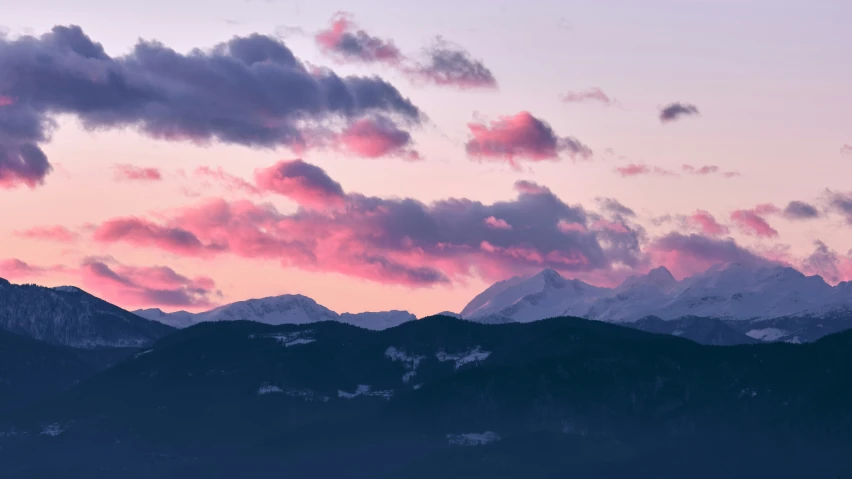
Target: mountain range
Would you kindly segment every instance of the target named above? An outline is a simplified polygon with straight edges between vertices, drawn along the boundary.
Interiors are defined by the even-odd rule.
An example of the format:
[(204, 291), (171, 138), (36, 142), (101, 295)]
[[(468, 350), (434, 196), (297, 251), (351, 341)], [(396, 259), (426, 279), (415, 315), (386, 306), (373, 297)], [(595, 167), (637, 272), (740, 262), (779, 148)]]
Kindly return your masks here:
[(834, 286), (787, 268), (727, 264), (679, 281), (661, 267), (611, 289), (564, 278), (553, 270), (499, 282), (476, 297), (458, 314), (447, 312), (419, 320), (405, 311), (339, 314), (302, 295), (290, 295), (242, 301), (199, 313), (146, 310), (131, 313), (72, 286), (51, 288), (0, 281), (0, 470), (9, 478), (51, 477), (92, 478), (133, 477), (213, 478), (266, 476), (379, 478), (558, 477), (596, 478), (835, 477), (852, 471), (852, 386), (852, 337), (849, 330), (848, 283)]
[(132, 313), (147, 319), (160, 322), (178, 328), (187, 327), (201, 322), (235, 320), (249, 320), (273, 325), (286, 324), (304, 324), (325, 321), (337, 321), (369, 329), (384, 329), (417, 319), (416, 316), (406, 311), (399, 311), (348, 313), (339, 314), (319, 304), (311, 298), (296, 294), (286, 295), (241, 301), (218, 307), (209, 311), (195, 314), (184, 311), (166, 313), (157, 308), (136, 310)]
[[(496, 283), (471, 300), (459, 314), (448, 312), (442, 314), (488, 324), (535, 321), (551, 317), (570, 316), (624, 324), (646, 331), (679, 335), (707, 344), (737, 344), (767, 341), (806, 342), (852, 326), (852, 283), (846, 282), (831, 286), (818, 276), (806, 276), (790, 267), (745, 265), (740, 263), (716, 265), (703, 273), (677, 281), (665, 267), (656, 268), (643, 275), (630, 277), (614, 289), (595, 286), (576, 279), (566, 279), (550, 268), (530, 277), (515, 277)], [(284, 295), (237, 302), (202, 313), (177, 312), (166, 313), (158, 309), (136, 310), (134, 314), (180, 328), (207, 321), (247, 320), (273, 324), (303, 324), (326, 320), (338, 321), (370, 329), (384, 329), (417, 319), (413, 314), (403, 311), (339, 314), (302, 295)]]

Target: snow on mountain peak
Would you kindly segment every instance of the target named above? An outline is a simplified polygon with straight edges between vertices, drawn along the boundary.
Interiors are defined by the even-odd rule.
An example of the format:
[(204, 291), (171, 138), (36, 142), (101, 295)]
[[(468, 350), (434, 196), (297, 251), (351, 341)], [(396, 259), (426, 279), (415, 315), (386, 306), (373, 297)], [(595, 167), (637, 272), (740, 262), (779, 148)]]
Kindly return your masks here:
[(490, 288), (478, 296), (463, 309), (461, 316), (468, 319), (491, 318), (507, 318), (517, 321), (530, 321), (546, 317), (584, 314), (588, 307), (585, 303), (610, 291), (608, 288), (598, 288), (576, 279), (570, 280), (563, 277), (557, 272), (551, 269), (546, 269), (526, 279), (517, 280), (517, 278), (499, 283), (500, 289)]
[(569, 315), (607, 321), (635, 321), (650, 314), (666, 320), (689, 316), (742, 320), (780, 317), (852, 308), (852, 285), (829, 286), (820, 276), (807, 276), (791, 267), (767, 262), (733, 262), (713, 266), (704, 272), (679, 281), (664, 266), (653, 269), (646, 274), (630, 277), (615, 289), (600, 288), (575, 280), (566, 279), (553, 270), (545, 270), (525, 280), (512, 280), (499, 283), (472, 301), (462, 312), (463, 317), (477, 321), (487, 318), (525, 322), (557, 316)]
[(285, 295), (246, 300), (224, 305), (208, 311), (194, 314), (184, 311), (165, 313), (157, 308), (133, 311), (137, 315), (176, 327), (181, 328), (208, 321), (233, 321), (246, 320), (275, 325), (286, 324), (305, 324), (326, 321), (337, 321), (368, 329), (379, 330), (397, 326), (405, 322), (416, 320), (416, 316), (406, 311), (397, 310), (380, 312), (348, 313), (339, 314), (319, 304), (311, 298), (298, 294), (287, 294)]

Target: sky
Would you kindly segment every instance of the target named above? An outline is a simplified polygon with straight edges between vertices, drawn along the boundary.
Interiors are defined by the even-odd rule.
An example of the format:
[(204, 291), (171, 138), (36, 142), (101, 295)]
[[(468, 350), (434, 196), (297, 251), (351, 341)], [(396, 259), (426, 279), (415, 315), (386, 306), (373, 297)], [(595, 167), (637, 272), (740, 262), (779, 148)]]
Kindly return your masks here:
[(0, 32), (0, 278), (49, 286), (73, 284), (126, 308), (202, 311), (228, 302), (282, 294), (303, 294), (338, 312), (408, 310), (420, 316), (461, 309), (471, 298), (495, 281), (552, 268), (567, 276), (610, 287), (662, 264), (681, 279), (721, 262), (781, 263), (835, 283), (852, 279), (852, 56), (851, 3), (834, 1), (593, 1), (461, 2), (209, 0), (127, 2), (32, 0), (5, 7)]

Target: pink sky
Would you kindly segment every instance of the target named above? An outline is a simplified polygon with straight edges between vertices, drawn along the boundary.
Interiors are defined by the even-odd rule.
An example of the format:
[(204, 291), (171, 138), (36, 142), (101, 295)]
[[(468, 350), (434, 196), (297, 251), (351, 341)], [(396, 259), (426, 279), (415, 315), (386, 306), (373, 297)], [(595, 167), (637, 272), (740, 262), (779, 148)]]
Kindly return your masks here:
[[(723, 261), (775, 260), (834, 282), (851, 279), (852, 145), (851, 35), (843, 22), (852, 8), (834, 4), (812, 9), (807, 2), (702, 5), (655, 0), (640, 11), (623, 1), (606, 8), (583, 1), (569, 9), (545, 0), (481, 15), (470, 5), (441, 22), (437, 4), (405, 7), (390, 15), (378, 5), (318, 3), (296, 8), (284, 2), (205, 3), (210, 19), (177, 9), (172, 21), (89, 2), (72, 11), (46, 0), (15, 8), (3, 21), (11, 34), (0, 42), (0, 73), (0, 89), (0, 278), (48, 285), (75, 284), (121, 306), (195, 310), (254, 297), (300, 292), (337, 311), (406, 309), (420, 315), (456, 310), (494, 281), (551, 267), (565, 275), (608, 286), (661, 264), (683, 277)], [(33, 69), (34, 59), (47, 56), (61, 68)], [(205, 56), (185, 56), (195, 47)]]

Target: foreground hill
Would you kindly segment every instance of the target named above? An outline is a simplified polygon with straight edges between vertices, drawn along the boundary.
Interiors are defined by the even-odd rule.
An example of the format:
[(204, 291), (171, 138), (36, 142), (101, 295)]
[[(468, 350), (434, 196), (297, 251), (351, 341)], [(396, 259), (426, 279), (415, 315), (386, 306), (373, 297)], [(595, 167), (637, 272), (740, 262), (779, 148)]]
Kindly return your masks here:
[(847, 453), (852, 443), (852, 333), (840, 333), (809, 344), (764, 344), (721, 347), (703, 346), (684, 339), (575, 318), (557, 318), (526, 324), (484, 325), (447, 317), (433, 317), (374, 332), (335, 322), (277, 326), (237, 321), (204, 323), (177, 332), (45, 404), (0, 418), (0, 431), (18, 431), (18, 435), (0, 437), (0, 465), (9, 477), (241, 477), (433, 477), (575, 477), (582, 478), (649, 477), (832, 477), (852, 472), (852, 462)]
[(149, 344), (173, 331), (169, 326), (145, 319), (91, 295), (76, 287), (47, 288), (35, 285), (14, 285), (0, 277), (0, 329), (54, 344), (79, 348), (128, 347), (141, 347)]

